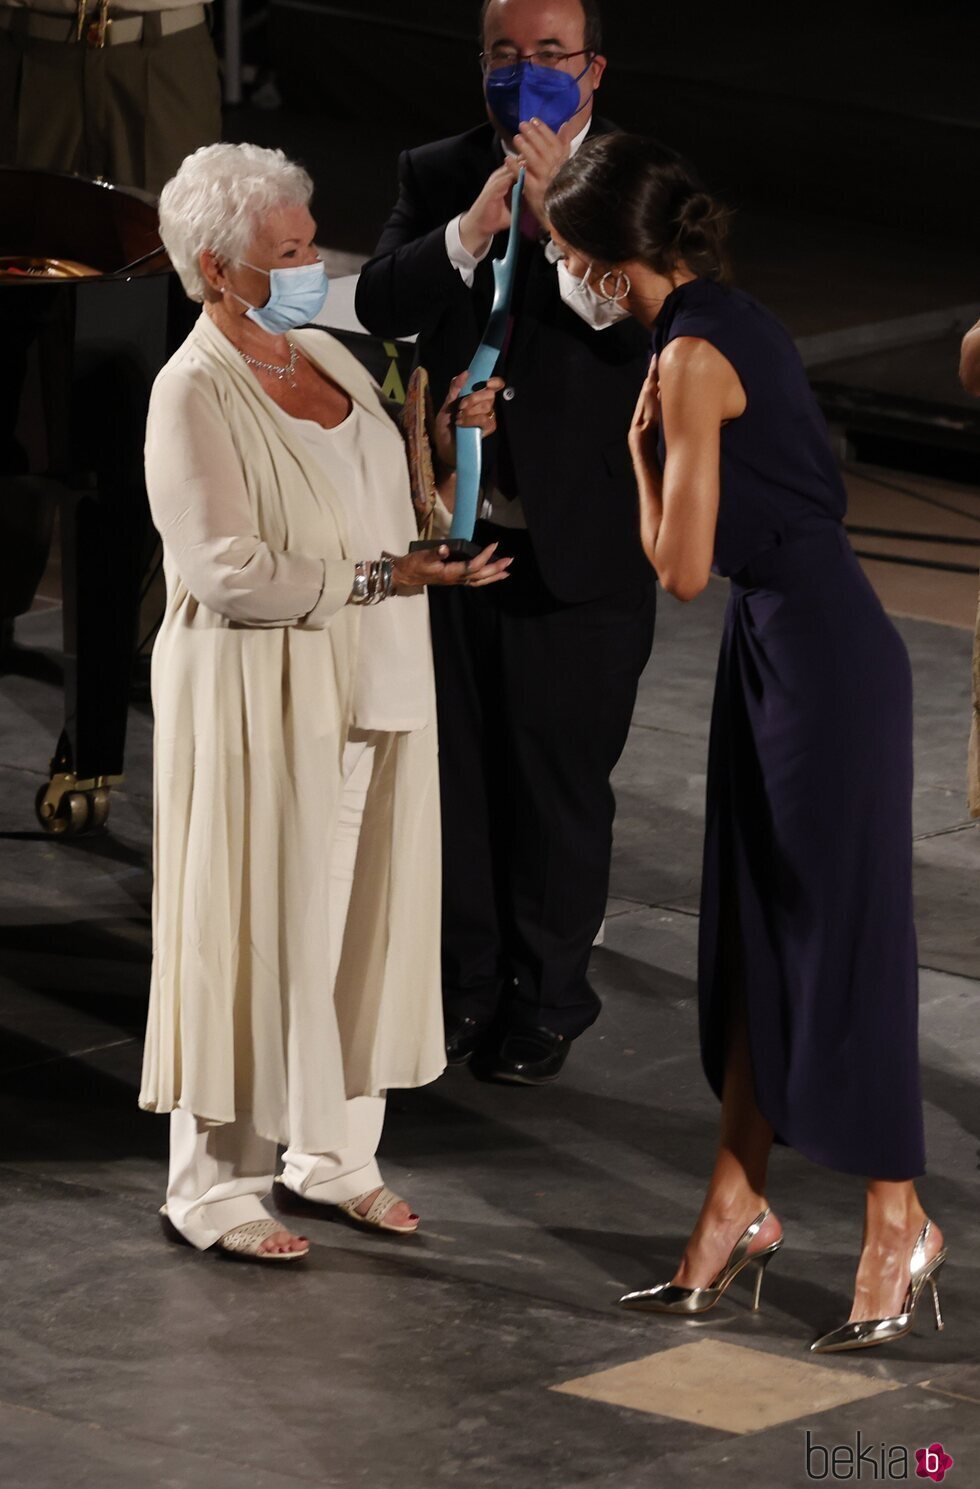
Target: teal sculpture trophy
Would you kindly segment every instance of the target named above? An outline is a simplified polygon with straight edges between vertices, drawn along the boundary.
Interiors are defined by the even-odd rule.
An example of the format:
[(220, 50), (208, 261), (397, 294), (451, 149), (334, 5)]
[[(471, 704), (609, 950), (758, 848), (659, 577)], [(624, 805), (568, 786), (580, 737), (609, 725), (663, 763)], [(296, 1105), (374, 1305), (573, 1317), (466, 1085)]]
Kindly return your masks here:
[[(460, 396), (464, 397), (482, 387), (492, 377), (505, 344), (520, 236), (520, 214), (525, 172), (522, 168), (514, 185), (511, 196), (511, 221), (505, 254), (493, 262), (494, 292), (491, 312), (480, 344), (470, 364), (469, 375)], [(456, 462), (456, 489), (452, 523), (448, 538), (419, 540), (411, 544), (412, 550), (449, 546), (448, 562), (475, 557), (482, 550), (473, 540), (481, 487), (483, 431), (476, 427), (461, 427), (457, 425), (455, 433)]]

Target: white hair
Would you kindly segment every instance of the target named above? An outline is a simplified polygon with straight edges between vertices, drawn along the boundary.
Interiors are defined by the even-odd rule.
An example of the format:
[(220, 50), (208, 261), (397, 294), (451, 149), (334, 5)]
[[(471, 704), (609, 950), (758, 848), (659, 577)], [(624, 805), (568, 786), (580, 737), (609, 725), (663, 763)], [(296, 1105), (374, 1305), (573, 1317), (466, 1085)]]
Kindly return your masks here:
[(308, 205), (314, 186), (308, 173), (277, 149), (268, 149), (251, 144), (220, 143), (202, 147), (184, 159), (176, 174), (164, 186), (159, 203), (160, 237), (190, 299), (202, 302), (206, 284), (199, 265), (199, 255), (209, 249), (222, 259), (236, 264), (246, 256), (259, 219), (274, 208)]

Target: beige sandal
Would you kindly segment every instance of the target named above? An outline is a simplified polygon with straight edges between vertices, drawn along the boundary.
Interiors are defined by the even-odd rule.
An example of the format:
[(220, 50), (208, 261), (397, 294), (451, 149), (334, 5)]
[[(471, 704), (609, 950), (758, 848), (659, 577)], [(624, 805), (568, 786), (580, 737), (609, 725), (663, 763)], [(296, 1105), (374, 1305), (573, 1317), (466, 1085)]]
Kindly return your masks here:
[[(269, 1218), (245, 1223), (231, 1229), (205, 1250), (218, 1251), (239, 1260), (253, 1260), (259, 1262), (286, 1262), (300, 1260), (309, 1254), (309, 1244), (303, 1249), (286, 1252), (264, 1252), (260, 1250), (262, 1243), (272, 1235), (283, 1230), (283, 1226), (276, 1220)], [(164, 1236), (173, 1243), (188, 1246), (193, 1245), (177, 1228), (170, 1218), (165, 1204), (159, 1211)]]
[(420, 1220), (416, 1219), (414, 1224), (402, 1225), (386, 1224), (384, 1218), (394, 1206), (405, 1201), (386, 1186), (382, 1186), (366, 1213), (359, 1213), (357, 1209), (372, 1191), (368, 1191), (348, 1201), (340, 1202), (335, 1206), (355, 1222), (364, 1226), (398, 1234), (414, 1234), (418, 1229)]
[(408, 1225), (384, 1224), (384, 1218), (395, 1205), (406, 1201), (385, 1186), (381, 1187), (367, 1212), (361, 1215), (357, 1209), (373, 1191), (367, 1191), (349, 1201), (337, 1202), (314, 1200), (291, 1189), (279, 1175), (273, 1184), (273, 1203), (282, 1214), (312, 1218), (326, 1218), (325, 1213), (341, 1211), (344, 1217), (362, 1226), (386, 1231), (393, 1234), (414, 1234), (419, 1228), (419, 1219)]

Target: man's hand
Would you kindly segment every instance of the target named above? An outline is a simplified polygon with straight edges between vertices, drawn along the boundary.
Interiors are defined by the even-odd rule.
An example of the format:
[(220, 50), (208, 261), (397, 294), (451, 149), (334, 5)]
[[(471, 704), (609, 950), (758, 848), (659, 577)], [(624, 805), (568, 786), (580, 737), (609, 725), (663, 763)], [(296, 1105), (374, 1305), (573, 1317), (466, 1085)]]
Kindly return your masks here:
[(569, 142), (564, 141), (538, 118), (521, 124), (513, 144), (519, 159), (507, 161), (514, 177), (522, 164), (525, 168), (524, 199), (545, 231), (550, 233), (550, 225), (544, 207), (545, 194), (553, 179), (570, 156)]
[(483, 388), (463, 398), (459, 397), (469, 375), (465, 372), (452, 379), (445, 402), (435, 417), (432, 440), (439, 465), (445, 470), (453, 470), (455, 466), (455, 450), (454, 427), (480, 427), (485, 437), (496, 432), (495, 396), (504, 386), (504, 379), (492, 377)]
[(472, 207), (461, 216), (459, 224), (460, 239), (464, 248), (476, 258), (482, 257), (490, 245), (491, 240), (497, 233), (509, 228), (511, 220), (510, 199), (515, 174), (506, 163), (491, 174)]

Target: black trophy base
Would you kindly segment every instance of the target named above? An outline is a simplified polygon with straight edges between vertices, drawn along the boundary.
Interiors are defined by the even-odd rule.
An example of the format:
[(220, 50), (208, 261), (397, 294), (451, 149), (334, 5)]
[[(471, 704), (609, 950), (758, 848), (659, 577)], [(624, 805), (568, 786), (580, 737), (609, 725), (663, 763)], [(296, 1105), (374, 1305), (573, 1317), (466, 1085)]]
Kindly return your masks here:
[(410, 552), (426, 550), (436, 550), (445, 546), (450, 550), (445, 562), (458, 562), (473, 559), (483, 550), (479, 544), (471, 540), (447, 537), (445, 538), (413, 541), (410, 545)]

